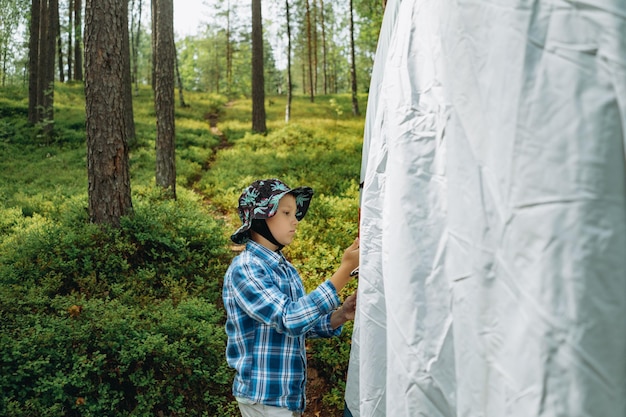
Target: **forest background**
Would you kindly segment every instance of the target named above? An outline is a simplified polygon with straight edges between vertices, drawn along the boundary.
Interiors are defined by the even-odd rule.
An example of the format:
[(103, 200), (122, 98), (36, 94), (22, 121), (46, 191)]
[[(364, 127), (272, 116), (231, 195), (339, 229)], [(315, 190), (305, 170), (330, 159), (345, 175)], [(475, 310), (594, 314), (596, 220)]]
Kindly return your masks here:
[[(168, 57), (156, 61), (153, 51), (159, 51), (155, 25), (139, 22), (139, 1), (87, 0), (87, 10), (77, 1), (0, 1), (4, 15), (0, 16), (2, 75), (0, 94), (0, 359), (0, 416), (237, 416), (230, 392), (232, 372), (225, 364), (224, 314), (220, 298), (222, 274), (239, 247), (231, 246), (227, 238), (239, 221), (234, 210), (239, 192), (255, 178), (280, 177), (292, 186), (306, 184), (316, 189), (316, 195), (296, 241), (286, 251), (310, 290), (330, 275), (357, 232), (360, 161), (367, 87), (384, 4), (354, 0), (346, 5), (319, 1), (285, 2), (293, 13), (289, 31), (294, 47), (284, 68), (264, 35), (263, 132), (250, 125), (254, 117), (252, 23), (236, 17), (236, 8), (227, 2), (214, 2), (213, 19), (200, 34), (175, 39), (175, 71), (154, 72)], [(119, 73), (130, 75), (115, 93), (132, 86), (132, 133), (111, 113), (97, 114), (89, 100), (105, 75), (91, 67), (91, 82), (82, 37), (89, 32), (89, 23), (73, 31), (77, 3), (81, 13), (105, 2), (114, 11), (127, 11), (129, 65)], [(310, 366), (307, 416), (341, 416), (351, 333), (349, 324), (340, 338), (310, 342), (307, 346)], [(40, 45), (56, 45), (54, 58), (33, 58), (27, 32), (34, 3), (48, 11), (58, 8), (58, 31), (39, 32), (57, 35), (39, 37)], [(159, 183), (159, 142), (169, 107), (172, 113), (174, 184)], [(40, 93), (54, 99), (50, 103), (31, 96), (33, 70), (53, 67), (51, 82)], [(118, 198), (119, 188), (129, 192), (127, 211), (96, 212)], [(103, 178), (114, 186), (97, 194), (93, 190)], [(272, 18), (279, 22), (286, 11), (276, 3)], [(159, 85), (165, 86), (169, 101), (160, 102)], [(100, 95), (96, 104), (113, 102), (108, 95)], [(114, 163), (106, 159), (108, 150), (114, 150)], [(129, 107), (113, 109), (126, 116)], [(167, 0), (152, 2), (167, 9)], [(127, 180), (122, 174), (125, 160), (128, 167)], [(180, 94), (174, 103), (174, 85)], [(167, 20), (162, 26), (174, 30)], [(104, 43), (95, 50), (108, 50)]]

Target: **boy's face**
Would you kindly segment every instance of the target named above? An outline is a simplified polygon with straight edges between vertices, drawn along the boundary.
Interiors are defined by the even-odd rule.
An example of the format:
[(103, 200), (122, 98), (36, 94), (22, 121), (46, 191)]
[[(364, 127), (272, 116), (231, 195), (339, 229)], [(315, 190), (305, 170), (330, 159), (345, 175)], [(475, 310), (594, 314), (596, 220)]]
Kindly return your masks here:
[(273, 217), (266, 219), (268, 227), (276, 240), (283, 245), (288, 245), (293, 240), (299, 222), (296, 217), (297, 206), (295, 197), (291, 194), (287, 194), (280, 199), (277, 211)]

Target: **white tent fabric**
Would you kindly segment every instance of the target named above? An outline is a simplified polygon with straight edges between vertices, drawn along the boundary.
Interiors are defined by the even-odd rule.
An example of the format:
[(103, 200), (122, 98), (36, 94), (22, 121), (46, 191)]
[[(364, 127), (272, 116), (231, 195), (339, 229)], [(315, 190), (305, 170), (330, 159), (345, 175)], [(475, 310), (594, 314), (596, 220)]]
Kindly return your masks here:
[(626, 416), (626, 4), (625, 0), (549, 1), (390, 0), (387, 5), (372, 81), (364, 139), (361, 210), (361, 260), (358, 307), (346, 393), (346, 403), (354, 417), (403, 416), (531, 417)]

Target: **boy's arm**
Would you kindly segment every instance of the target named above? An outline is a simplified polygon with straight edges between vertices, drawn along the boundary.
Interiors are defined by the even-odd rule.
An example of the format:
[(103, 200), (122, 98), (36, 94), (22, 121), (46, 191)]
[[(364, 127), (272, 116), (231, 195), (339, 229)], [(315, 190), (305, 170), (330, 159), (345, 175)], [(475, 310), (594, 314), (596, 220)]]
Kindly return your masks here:
[(357, 237), (352, 244), (344, 252), (340, 266), (330, 279), (336, 290), (339, 293), (343, 287), (353, 278), (350, 274), (359, 264), (359, 240)]

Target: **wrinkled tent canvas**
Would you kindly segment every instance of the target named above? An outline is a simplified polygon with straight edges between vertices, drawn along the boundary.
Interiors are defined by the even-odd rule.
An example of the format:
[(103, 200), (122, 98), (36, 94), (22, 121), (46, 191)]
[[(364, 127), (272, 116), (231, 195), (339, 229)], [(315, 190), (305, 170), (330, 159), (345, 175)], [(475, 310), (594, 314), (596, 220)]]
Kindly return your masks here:
[(346, 404), (354, 417), (402, 416), (534, 417), (626, 417), (626, 0), (547, 1), (388, 0), (370, 90), (364, 140), (361, 207), (361, 259), (358, 306), (346, 392)]

